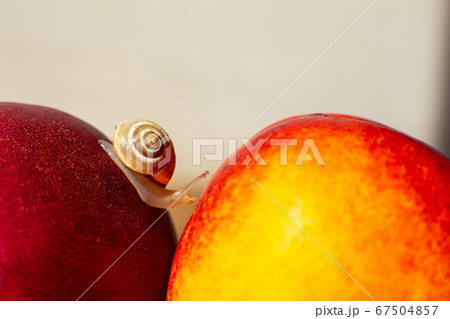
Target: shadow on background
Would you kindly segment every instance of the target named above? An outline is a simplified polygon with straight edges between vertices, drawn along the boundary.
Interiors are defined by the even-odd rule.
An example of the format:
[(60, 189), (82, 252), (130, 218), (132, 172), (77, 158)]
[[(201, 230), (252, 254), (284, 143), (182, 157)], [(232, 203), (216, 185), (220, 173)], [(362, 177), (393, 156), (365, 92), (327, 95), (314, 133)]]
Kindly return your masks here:
[[(446, 58), (446, 71), (444, 76), (443, 87), (443, 92), (444, 96), (442, 106), (443, 107), (442, 116), (439, 131), (440, 136), (439, 137), (440, 150), (448, 157), (450, 157), (450, 40), (448, 36), (450, 33), (450, 19), (448, 19), (446, 42), (447, 47)], [(450, 17), (450, 5), (448, 5), (447, 10), (447, 16)]]

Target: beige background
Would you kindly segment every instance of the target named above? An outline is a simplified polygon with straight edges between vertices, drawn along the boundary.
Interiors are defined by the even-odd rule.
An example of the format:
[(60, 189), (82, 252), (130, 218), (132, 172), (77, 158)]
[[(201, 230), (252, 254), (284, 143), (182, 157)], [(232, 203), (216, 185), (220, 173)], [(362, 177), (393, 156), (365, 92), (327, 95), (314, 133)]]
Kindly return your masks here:
[[(373, 1), (360, 0), (284, 1), (79, 1), (80, 5), (96, 19), (137, 62), (144, 68), (198, 121), (199, 126), (176, 105), (163, 91), (73, 0), (45, 1), (0, 1), (0, 100), (31, 103), (55, 107), (85, 120), (111, 137), (116, 123), (131, 117), (149, 118), (163, 126), (173, 137), (178, 159), (175, 175), (168, 187), (180, 187), (204, 170), (216, 171), (221, 161), (203, 161), (201, 166), (192, 166), (192, 138), (247, 138), (272, 122), (292, 115), (316, 112), (338, 112), (358, 115), (382, 122), (442, 150), (445, 85), (447, 62), (448, 0), (380, 0), (312, 66), (311, 65)], [(191, 208), (171, 210), (178, 232), (182, 230), (191, 212)], [(309, 70), (254, 126), (250, 125), (305, 69)], [(207, 181), (203, 181), (191, 192), (198, 196)]]

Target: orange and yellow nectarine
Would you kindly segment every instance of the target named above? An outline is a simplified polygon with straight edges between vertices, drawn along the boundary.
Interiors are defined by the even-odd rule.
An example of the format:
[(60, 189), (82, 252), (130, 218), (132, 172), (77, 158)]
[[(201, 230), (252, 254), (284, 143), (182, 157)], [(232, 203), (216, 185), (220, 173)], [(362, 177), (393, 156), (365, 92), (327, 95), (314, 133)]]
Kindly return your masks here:
[[(246, 165), (241, 164), (250, 153), (246, 147), (241, 147), (236, 154), (236, 166), (225, 162), (212, 178), (197, 204), (180, 240), (172, 267), (167, 300), (372, 300), (437, 300), (450, 298), (450, 213), (449, 159), (425, 144), (380, 124), (352, 116), (315, 114), (290, 118), (266, 128), (250, 140), (254, 146), (259, 139), (266, 140), (258, 152), (268, 165), (259, 165), (254, 159)], [(309, 151), (303, 162), (296, 163), (306, 138), (312, 140), (324, 162), (318, 161), (319, 154)], [(296, 139), (299, 143), (287, 146), (287, 165), (282, 165), (282, 148), (269, 142), (280, 139)]]

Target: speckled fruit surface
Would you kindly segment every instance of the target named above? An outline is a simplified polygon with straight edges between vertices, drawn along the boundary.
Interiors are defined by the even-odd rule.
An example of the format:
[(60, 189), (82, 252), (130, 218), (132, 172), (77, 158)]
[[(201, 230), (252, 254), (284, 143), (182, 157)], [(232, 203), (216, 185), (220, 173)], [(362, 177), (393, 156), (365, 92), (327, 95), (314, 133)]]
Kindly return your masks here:
[[(97, 139), (106, 137), (87, 123), (65, 113), (50, 108), (12, 103), (0, 103), (0, 300), (75, 300), (121, 255), (124, 250), (162, 214), (163, 210), (149, 207), (141, 202), (133, 187), (98, 144)], [(171, 221), (166, 214), (80, 299), (109, 300), (149, 300), (165, 298), (168, 277), (176, 242)]]
[[(240, 165), (250, 153), (244, 146), (237, 151), (236, 166), (225, 162), (215, 174), (201, 196), (179, 242), (171, 271), (167, 300), (348, 300), (450, 300), (450, 166), (448, 158), (422, 143), (383, 125), (351, 116), (315, 114), (290, 118), (269, 126), (250, 140), (254, 145), (259, 138), (266, 140), (258, 152), (268, 165), (258, 165), (254, 159), (247, 165)], [(310, 149), (311, 160), (305, 160), (302, 165), (294, 165), (305, 139), (312, 139), (326, 165), (320, 165)], [(288, 146), (287, 165), (280, 165), (280, 147), (269, 144), (270, 139), (298, 139), (298, 146)]]

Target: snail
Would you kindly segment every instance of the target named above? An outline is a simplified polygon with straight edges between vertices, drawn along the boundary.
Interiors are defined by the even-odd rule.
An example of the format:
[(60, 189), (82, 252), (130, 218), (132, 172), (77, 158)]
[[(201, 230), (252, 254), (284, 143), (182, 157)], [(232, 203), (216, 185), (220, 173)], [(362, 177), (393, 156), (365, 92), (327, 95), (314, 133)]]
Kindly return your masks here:
[(188, 189), (200, 180), (208, 175), (208, 170), (197, 177), (181, 189), (177, 190), (170, 190), (165, 188), (173, 174), (175, 167), (175, 154), (172, 142), (165, 130), (155, 123), (151, 121), (143, 119), (130, 119), (119, 124), (116, 128), (112, 144), (104, 140), (98, 140), (100, 145), (115, 163), (123, 172), (134, 187), (140, 197), (147, 205), (167, 209), (173, 207), (179, 207), (186, 206), (194, 202), (197, 198), (187, 194)]

